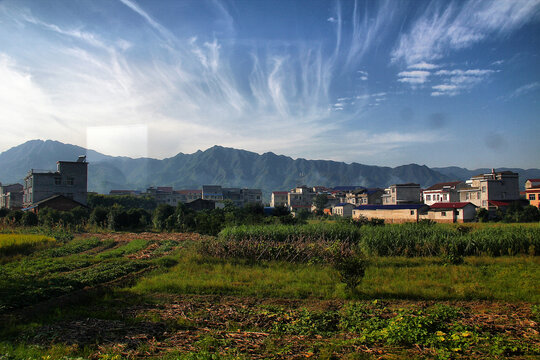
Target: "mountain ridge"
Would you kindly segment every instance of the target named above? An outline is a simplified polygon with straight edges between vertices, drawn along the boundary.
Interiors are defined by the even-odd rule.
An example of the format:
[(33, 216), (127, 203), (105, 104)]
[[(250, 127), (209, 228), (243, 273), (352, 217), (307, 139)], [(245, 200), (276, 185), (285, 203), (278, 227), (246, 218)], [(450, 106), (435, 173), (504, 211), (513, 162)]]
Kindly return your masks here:
[[(285, 155), (278, 155), (272, 152), (260, 154), (254, 152), (215, 145), (205, 151), (199, 150), (191, 154), (180, 153), (164, 159), (119, 157), (111, 156), (81, 147), (52, 140), (31, 140), (0, 153), (0, 181), (4, 183), (20, 182), (30, 169), (55, 169), (57, 160), (73, 161), (80, 155), (86, 155), (89, 163), (88, 190), (106, 194), (113, 189), (134, 189), (143, 190), (150, 186), (172, 186), (176, 189), (199, 188), (203, 185), (214, 184), (230, 187), (260, 188), (268, 199), (271, 191), (289, 189), (299, 185), (319, 185), (331, 187), (341, 185), (356, 185), (368, 187), (385, 187), (392, 184), (414, 182), (427, 187), (439, 182), (468, 179), (472, 176), (492, 169), (477, 169), (473, 170), (457, 167), (448, 167), (430, 168), (425, 165), (412, 164), (390, 167), (341, 162), (330, 160), (307, 160), (303, 158), (294, 159)], [(520, 184), (523, 184), (526, 178), (540, 178), (540, 169), (515, 169), (509, 169), (520, 174)]]

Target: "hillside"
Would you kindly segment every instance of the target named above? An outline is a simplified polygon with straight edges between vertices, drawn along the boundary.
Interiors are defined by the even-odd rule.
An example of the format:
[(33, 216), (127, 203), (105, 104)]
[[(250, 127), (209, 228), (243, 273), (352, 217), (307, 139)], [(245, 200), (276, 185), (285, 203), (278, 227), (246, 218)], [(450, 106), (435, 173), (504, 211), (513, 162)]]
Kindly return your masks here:
[[(30, 169), (55, 169), (57, 160), (74, 160), (80, 155), (86, 155), (89, 163), (89, 191), (107, 193), (112, 189), (136, 189), (143, 190), (149, 186), (172, 186), (177, 189), (186, 188), (199, 188), (205, 184), (219, 184), (223, 186), (261, 188), (267, 197), (274, 190), (285, 190), (301, 184), (330, 186), (345, 185), (359, 185), (367, 187), (383, 187), (396, 183), (414, 182), (426, 187), (438, 182), (460, 179), (467, 179), (470, 175), (485, 171), (485, 169), (469, 170), (455, 167), (431, 169), (424, 165), (410, 164), (393, 168), (332, 161), (297, 159), (269, 152), (261, 155), (253, 152), (217, 146), (190, 154), (180, 153), (173, 157), (161, 160), (146, 158), (113, 157), (80, 147), (55, 141), (32, 140), (8, 150), (0, 154), (0, 181), (4, 183), (22, 182), (23, 178)], [(540, 169), (511, 169), (520, 173), (522, 179), (529, 177), (540, 177)]]

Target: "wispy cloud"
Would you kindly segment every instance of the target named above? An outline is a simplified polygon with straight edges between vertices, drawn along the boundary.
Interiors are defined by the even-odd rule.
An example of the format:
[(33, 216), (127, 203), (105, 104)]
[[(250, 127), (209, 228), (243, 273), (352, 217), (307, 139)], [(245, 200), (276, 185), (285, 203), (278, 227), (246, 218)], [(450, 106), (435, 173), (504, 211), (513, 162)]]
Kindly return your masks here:
[(405, 71), (398, 73), (398, 81), (401, 82), (408, 83), (412, 85), (418, 85), (423, 84), (427, 81), (428, 77), (432, 74), (428, 71), (419, 70), (416, 70), (412, 71)]
[(539, 89), (540, 89), (540, 82), (532, 82), (534, 83), (527, 84), (520, 87), (515, 90), (510, 94), (509, 99), (520, 97), (524, 95), (535, 91)]
[(540, 0), (522, 0), (506, 1), (492, 0), (478, 1), (470, 0), (465, 3), (458, 4), (454, 2), (446, 3), (431, 2), (426, 10), (399, 39), (397, 44), (392, 53), (392, 61), (396, 62), (402, 60), (409, 65), (424, 61), (430, 61), (440, 59), (450, 51), (466, 48), (487, 38), (495, 36), (503, 36), (521, 27), (538, 16), (540, 9)]
[(461, 69), (447, 70), (442, 69), (434, 73), (438, 78), (442, 80), (443, 84), (438, 85), (431, 87), (435, 90), (430, 94), (433, 96), (454, 96), (465, 90), (469, 90), (478, 84), (488, 79), (490, 75), (497, 72), (497, 71), (486, 69), (473, 69), (463, 70)]
[(409, 66), (407, 67), (411, 69), (424, 70), (433, 70), (438, 68), (441, 66), (433, 64), (424, 62), (420, 62)]
[(154, 19), (145, 11), (134, 1), (130, 0), (118, 0), (122, 3), (138, 14), (145, 19), (148, 24), (166, 39), (169, 41), (174, 42), (176, 38), (170, 31)]

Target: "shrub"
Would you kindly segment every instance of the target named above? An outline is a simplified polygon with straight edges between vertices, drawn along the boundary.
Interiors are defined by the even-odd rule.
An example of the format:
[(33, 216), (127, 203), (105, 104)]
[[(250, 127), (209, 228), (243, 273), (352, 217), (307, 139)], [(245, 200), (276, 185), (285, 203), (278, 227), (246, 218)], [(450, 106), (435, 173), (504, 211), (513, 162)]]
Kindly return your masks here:
[(333, 266), (339, 274), (340, 281), (345, 284), (348, 291), (354, 292), (364, 277), (368, 262), (364, 255), (348, 249), (344, 249), (334, 254), (333, 262)]
[(34, 213), (30, 211), (25, 211), (21, 218), (21, 225), (26, 226), (34, 226), (38, 225), (38, 216)]

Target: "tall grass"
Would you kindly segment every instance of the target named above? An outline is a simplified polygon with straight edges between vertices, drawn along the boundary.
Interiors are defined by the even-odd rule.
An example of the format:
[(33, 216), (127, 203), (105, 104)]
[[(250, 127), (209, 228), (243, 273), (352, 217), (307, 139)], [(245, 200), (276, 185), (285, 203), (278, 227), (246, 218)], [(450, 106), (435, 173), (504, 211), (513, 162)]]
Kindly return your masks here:
[(42, 235), (26, 234), (0, 234), (0, 256), (7, 256), (17, 254), (28, 254), (35, 251), (54, 245), (56, 241), (54, 238)]
[(223, 247), (222, 256), (243, 257), (241, 246), (251, 249), (245, 252), (257, 257), (252, 248), (257, 246), (261, 252), (268, 252), (268, 247), (277, 248), (281, 242), (304, 248), (306, 242), (314, 244), (323, 243), (330, 243), (335, 241), (353, 243), (360, 247), (369, 256), (438, 256), (450, 253), (462, 256), (478, 256), (482, 255), (499, 256), (523, 254), (532, 255), (540, 255), (540, 225), (517, 225), (511, 224), (495, 226), (461, 225), (427, 224), (396, 224), (381, 226), (359, 226), (343, 223), (322, 223), (297, 226), (285, 225), (245, 226), (225, 228), (218, 236), (218, 245)]

